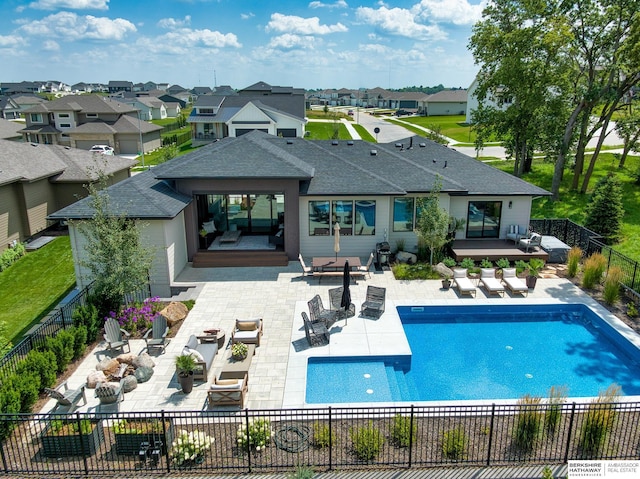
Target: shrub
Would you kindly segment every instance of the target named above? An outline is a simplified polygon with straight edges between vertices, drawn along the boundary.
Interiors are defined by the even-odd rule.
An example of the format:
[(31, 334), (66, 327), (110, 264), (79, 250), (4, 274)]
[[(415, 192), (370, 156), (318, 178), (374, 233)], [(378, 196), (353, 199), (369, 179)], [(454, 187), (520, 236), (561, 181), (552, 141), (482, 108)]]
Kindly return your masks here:
[(496, 266), (501, 269), (508, 268), (510, 267), (510, 261), (506, 258), (501, 258), (496, 261)]
[(237, 444), (245, 451), (247, 447), (254, 448), (257, 452), (269, 445), (273, 433), (269, 419), (256, 418), (249, 421), (248, 428), (244, 423), (237, 429)]
[(541, 401), (541, 397), (533, 397), (527, 394), (518, 400), (518, 411), (516, 419), (516, 428), (514, 438), (514, 442), (517, 447), (526, 452), (531, 452), (534, 448), (540, 435), (542, 423), (542, 416), (539, 406)]
[(337, 440), (336, 435), (332, 435), (328, 424), (317, 421), (313, 423), (313, 440), (316, 447), (323, 448), (331, 446), (336, 444)]
[(442, 448), (444, 456), (448, 459), (453, 460), (461, 460), (465, 458), (469, 440), (466, 434), (462, 428), (458, 427), (444, 432), (442, 442)]
[(413, 426), (411, 417), (398, 414), (393, 417), (393, 422), (391, 434), (392, 439), (399, 447), (407, 447), (412, 443), (412, 439), (416, 437), (417, 431), (417, 426), (414, 422)]
[(601, 253), (595, 253), (586, 259), (584, 264), (583, 281), (582, 286), (586, 289), (593, 289), (596, 285), (600, 283), (603, 274), (606, 268), (606, 259)]
[(375, 458), (380, 452), (384, 443), (384, 438), (380, 430), (374, 426), (371, 421), (365, 426), (350, 429), (350, 435), (354, 451), (357, 457), (365, 461), (369, 461)]
[(572, 247), (568, 253), (567, 260), (567, 275), (572, 278), (576, 276), (578, 271), (579, 265), (582, 258), (582, 250), (578, 247)]
[(617, 266), (614, 266), (609, 269), (604, 283), (603, 296), (604, 301), (609, 305), (613, 305), (620, 297), (620, 284), (623, 278), (623, 272), (621, 268)]
[(309, 466), (300, 464), (296, 466), (295, 470), (291, 472), (288, 476), (291, 479), (311, 479), (314, 477), (315, 473), (314, 469)]
[(493, 262), (491, 262), (488, 258), (484, 258), (486, 259), (481, 260), (480, 265), (481, 268), (493, 268)]
[(598, 397), (589, 406), (583, 421), (580, 433), (579, 444), (581, 451), (588, 457), (600, 457), (604, 452), (604, 447), (607, 441), (609, 434), (612, 430), (616, 419), (616, 412), (614, 408), (614, 404), (620, 394), (621, 390), (618, 385), (613, 384), (603, 392), (601, 391)]
[(195, 300), (191, 299), (187, 300), (182, 301), (182, 303), (186, 306), (188, 311), (190, 311), (192, 310), (195, 304)]
[(429, 246), (426, 242), (422, 237), (418, 236), (417, 246), (417, 250), (416, 255), (419, 261), (427, 261), (429, 258), (429, 253), (430, 251)]
[(85, 326), (87, 330), (87, 341), (91, 343), (97, 339), (102, 323), (99, 318), (99, 312), (97, 307), (92, 302), (88, 301), (86, 305), (76, 307), (72, 315), (72, 318), (74, 326)]
[(443, 260), (443, 264), (448, 267), (451, 268), (455, 267), (456, 265), (456, 260), (450, 257), (445, 257)]
[(630, 317), (634, 318), (638, 316), (638, 310), (634, 302), (632, 301), (627, 304), (627, 315)]
[(396, 239), (396, 253), (400, 251), (405, 251), (405, 246), (406, 242), (405, 239), (400, 238), (402, 239)]
[(37, 382), (39, 391), (47, 387), (51, 387), (56, 383), (57, 358), (54, 352), (49, 350), (45, 351), (31, 350), (25, 357), (16, 367), (16, 374), (19, 376), (31, 372), (35, 373), (38, 378)]
[(17, 243), (16, 245), (8, 248), (4, 250), (0, 256), (0, 272), (6, 269), (21, 258), (26, 252), (24, 243)]
[(475, 262), (470, 258), (462, 258), (464, 259), (460, 262), (460, 266), (463, 268), (467, 269), (471, 269), (475, 267)]
[(392, 266), (392, 270), (394, 274), (395, 279), (400, 280), (429, 279), (436, 279), (440, 278), (440, 275), (432, 270), (431, 266), (425, 263), (417, 263), (412, 265), (404, 263), (397, 263)]
[(562, 412), (562, 405), (565, 401), (567, 396), (567, 388), (563, 386), (559, 387), (552, 386), (549, 391), (549, 396), (547, 409), (545, 411), (544, 423), (546, 431), (550, 434), (554, 434), (556, 431), (560, 421)]
[(87, 345), (87, 327), (83, 325), (74, 328), (70, 328), (74, 338), (73, 347), (73, 355), (72, 359), (79, 359), (83, 355)]
[(66, 330), (62, 330), (54, 337), (50, 337), (46, 339), (46, 348), (54, 353), (57, 359), (57, 373), (59, 374), (64, 372), (74, 356), (74, 346), (75, 340), (73, 332)]
[(516, 260), (514, 264), (516, 268), (517, 274), (521, 274), (522, 273), (526, 270), (528, 269), (528, 262), (527, 262), (523, 260)]
[(19, 375), (15, 373), (9, 374), (3, 381), (2, 385), (3, 389), (12, 389), (18, 393), (19, 401), (19, 413), (30, 413), (31, 409), (38, 399), (40, 382), (38, 375), (34, 372), (24, 371)]
[(3, 441), (9, 437), (13, 430), (17, 425), (19, 421), (11, 421), (11, 414), (16, 414), (20, 412), (20, 403), (21, 405), (20, 393), (15, 389), (8, 387), (0, 387), (0, 413), (5, 414), (2, 421), (0, 421), (0, 440)]
[(158, 297), (146, 298), (142, 303), (137, 302), (130, 306), (121, 308), (119, 312), (110, 311), (105, 319), (112, 318), (116, 319), (122, 328), (130, 333), (134, 333), (138, 331), (143, 331), (149, 328), (158, 315), (161, 308)]

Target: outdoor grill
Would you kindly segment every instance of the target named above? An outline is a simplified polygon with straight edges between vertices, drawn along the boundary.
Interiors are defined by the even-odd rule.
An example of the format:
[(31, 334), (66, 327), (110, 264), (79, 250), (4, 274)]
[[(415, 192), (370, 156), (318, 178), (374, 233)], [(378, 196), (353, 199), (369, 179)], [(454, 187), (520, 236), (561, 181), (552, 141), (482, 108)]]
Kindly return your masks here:
[(376, 244), (376, 261), (379, 266), (388, 265), (389, 263), (389, 258), (391, 253), (389, 243), (385, 241), (386, 242), (381, 242)]

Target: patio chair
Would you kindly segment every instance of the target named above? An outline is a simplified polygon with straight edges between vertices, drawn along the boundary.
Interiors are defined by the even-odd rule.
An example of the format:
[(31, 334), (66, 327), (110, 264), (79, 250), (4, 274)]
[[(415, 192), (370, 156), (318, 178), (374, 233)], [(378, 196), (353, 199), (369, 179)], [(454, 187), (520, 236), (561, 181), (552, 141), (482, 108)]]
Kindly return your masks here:
[(529, 289), (524, 281), (517, 277), (516, 268), (503, 268), (502, 273), (502, 280), (506, 287), (513, 293), (521, 293), (525, 296), (528, 296)]
[(231, 343), (234, 344), (240, 342), (247, 344), (254, 344), (259, 347), (260, 343), (260, 338), (263, 333), (263, 324), (262, 319), (254, 319), (244, 320), (236, 319), (234, 331), (232, 332), (231, 339)]
[(152, 328), (146, 332), (143, 338), (145, 340), (147, 349), (149, 351), (153, 348), (160, 348), (162, 354), (164, 353), (166, 347), (170, 341), (167, 337), (169, 330), (165, 316), (158, 315), (152, 323)]
[(51, 412), (58, 414), (69, 414), (75, 411), (79, 406), (80, 400), (83, 400), (83, 405), (87, 404), (85, 389), (85, 384), (76, 389), (69, 389), (67, 381), (65, 381), (55, 388), (45, 388), (44, 390), (49, 397), (57, 401), (56, 405)]
[(361, 273), (366, 273), (370, 278), (370, 269), (374, 260), (374, 255), (373, 251), (370, 255), (366, 265), (357, 267), (356, 270), (357, 271)]
[(506, 236), (507, 240), (511, 240), (517, 245), (522, 238), (527, 238), (528, 232), (527, 228), (516, 224), (512, 224), (514, 225), (509, 225)]
[(361, 310), (361, 316), (368, 317), (378, 318), (383, 314), (385, 307), (386, 288), (373, 286), (368, 286), (367, 289), (365, 301), (362, 305)]
[(105, 383), (99, 383), (95, 389), (95, 397), (99, 399), (99, 404), (98, 409), (102, 411), (107, 407), (114, 410), (113, 412), (117, 412), (119, 408), (119, 403), (124, 400), (124, 392), (122, 387), (120, 384), (116, 385)]
[(525, 252), (528, 253), (530, 248), (532, 249), (541, 247), (542, 236), (536, 233), (532, 233), (530, 238), (523, 238), (519, 240), (518, 245), (521, 248), (525, 248)]
[(313, 323), (319, 322), (323, 324), (327, 330), (338, 320), (338, 311), (326, 310), (319, 295), (315, 295), (312, 300), (308, 301), (309, 313), (312, 324)]
[(301, 314), (303, 319), (304, 326), (306, 339), (311, 347), (321, 345), (328, 344), (330, 341), (330, 335), (325, 326), (321, 322), (316, 323), (312, 323), (308, 316), (306, 312), (303, 311)]
[(129, 338), (130, 334), (120, 327), (119, 323), (113, 318), (110, 318), (105, 321), (104, 327), (105, 331), (103, 335), (104, 339), (107, 343), (107, 350), (120, 349), (124, 352), (124, 346), (127, 346), (130, 352)]
[(453, 287), (457, 289), (460, 295), (467, 294), (471, 295), (476, 296), (476, 286), (472, 282), (467, 276), (467, 268), (457, 268), (453, 270)]
[(495, 293), (504, 296), (504, 287), (499, 280), (495, 276), (496, 271), (495, 268), (481, 268), (480, 285), (484, 287), (489, 295)]
[(350, 303), (348, 308), (346, 310), (341, 306), (343, 291), (343, 287), (329, 289), (330, 306), (332, 310), (336, 311), (338, 320), (345, 319), (355, 316), (355, 304)]
[(303, 272), (302, 276), (312, 276), (313, 274), (313, 269), (311, 266), (307, 266), (305, 263), (303, 258), (301, 254), (299, 254), (298, 258)]
[(237, 406), (243, 409), (246, 395), (248, 391), (248, 375), (245, 373), (244, 377), (240, 379), (215, 379), (209, 390), (207, 399), (208, 403), (208, 407), (223, 406)]

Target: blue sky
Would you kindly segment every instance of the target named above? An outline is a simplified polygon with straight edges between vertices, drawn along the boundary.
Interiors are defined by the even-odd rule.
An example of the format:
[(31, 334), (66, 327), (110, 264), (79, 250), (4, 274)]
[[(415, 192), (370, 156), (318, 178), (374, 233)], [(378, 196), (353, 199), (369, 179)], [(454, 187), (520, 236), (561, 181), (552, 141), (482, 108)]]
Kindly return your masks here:
[(68, 83), (118, 80), (167, 82), (187, 87), (225, 85), (240, 89), (262, 80), (273, 85), (306, 88), (397, 88), (410, 85), (468, 87), (478, 69), (467, 47), (472, 26), (480, 17), (487, 0), (324, 0), (320, 1), (264, 0), (2, 0), (0, 10), (0, 81), (55, 80)]

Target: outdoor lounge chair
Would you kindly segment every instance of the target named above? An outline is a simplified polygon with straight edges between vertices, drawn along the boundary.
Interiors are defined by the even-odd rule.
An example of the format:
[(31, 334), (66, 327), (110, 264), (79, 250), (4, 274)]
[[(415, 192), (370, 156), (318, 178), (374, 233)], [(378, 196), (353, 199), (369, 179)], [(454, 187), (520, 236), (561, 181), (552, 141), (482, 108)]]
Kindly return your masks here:
[(476, 292), (476, 286), (472, 282), (467, 276), (467, 269), (459, 268), (453, 269), (453, 287), (458, 289), (460, 295), (466, 294), (473, 295), (475, 298)]
[(240, 342), (247, 344), (254, 344), (258, 347), (260, 344), (260, 338), (263, 332), (263, 324), (262, 319), (254, 319), (244, 320), (236, 319), (235, 327), (231, 337), (231, 343), (234, 344)]
[(120, 327), (119, 323), (113, 318), (110, 318), (105, 321), (104, 327), (105, 331), (103, 336), (107, 344), (107, 350), (117, 349), (121, 349), (124, 354), (124, 346), (128, 347), (130, 353), (129, 338), (130, 334)]
[(215, 379), (208, 392), (208, 407), (223, 406), (234, 406), (243, 407), (246, 395), (248, 391), (248, 375), (245, 373), (244, 377), (240, 379)]
[(57, 404), (51, 412), (58, 414), (69, 414), (73, 412), (78, 408), (80, 400), (83, 400), (83, 405), (87, 404), (85, 389), (85, 385), (83, 385), (79, 388), (75, 389), (69, 389), (67, 381), (65, 381), (55, 388), (44, 388), (47, 395), (57, 401)]
[(338, 311), (326, 310), (319, 295), (315, 295), (312, 300), (308, 301), (309, 313), (312, 324), (313, 323), (319, 322), (323, 324), (327, 330), (338, 320)]
[(121, 385), (115, 385), (107, 383), (99, 383), (95, 389), (95, 397), (99, 399), (99, 405), (98, 409), (101, 411), (105, 409), (105, 407), (112, 409), (112, 412), (117, 412), (119, 408), (119, 403), (124, 400), (124, 392)]
[(516, 268), (503, 268), (502, 273), (502, 280), (506, 287), (513, 293), (521, 293), (525, 296), (528, 296), (529, 289), (524, 281), (517, 277)]
[(530, 238), (523, 238), (519, 240), (518, 245), (521, 248), (525, 248), (525, 252), (528, 253), (530, 248), (532, 249), (541, 247), (542, 236), (536, 233), (532, 233)]
[(312, 276), (313, 274), (313, 269), (311, 266), (307, 266), (305, 263), (303, 258), (301, 254), (299, 254), (298, 258), (303, 272), (302, 276)]
[(339, 287), (330, 289), (329, 288), (330, 305), (332, 310), (336, 311), (338, 320), (345, 319), (355, 316), (355, 304), (350, 303), (346, 311), (341, 305), (342, 298), (343, 292), (343, 287)]
[(143, 338), (145, 340), (147, 349), (149, 351), (153, 348), (160, 348), (162, 353), (164, 353), (166, 347), (170, 341), (167, 337), (169, 330), (165, 316), (159, 315), (154, 319), (152, 326), (153, 327), (146, 332)]
[(520, 225), (515, 224), (513, 225), (509, 225), (506, 236), (507, 240), (512, 240), (517, 246), (521, 238), (527, 238), (528, 233), (527, 228)]
[(362, 266), (358, 266), (355, 270), (359, 272), (368, 274), (369, 277), (371, 277), (370, 273), (370, 269), (372, 265), (374, 258), (374, 254), (373, 251), (370, 255), (366, 265)]
[(303, 311), (301, 314), (303, 319), (304, 326), (306, 339), (311, 347), (318, 345), (322, 345), (330, 343), (330, 335), (325, 326), (321, 322), (316, 323), (312, 323), (308, 316), (306, 312)]
[(385, 309), (386, 288), (373, 286), (368, 286), (367, 289), (365, 301), (362, 305), (361, 310), (361, 316), (368, 317), (379, 318), (383, 313)]
[(489, 295), (495, 293), (504, 296), (504, 287), (498, 279), (496, 278), (495, 273), (496, 272), (495, 268), (481, 268), (480, 285), (484, 287)]

